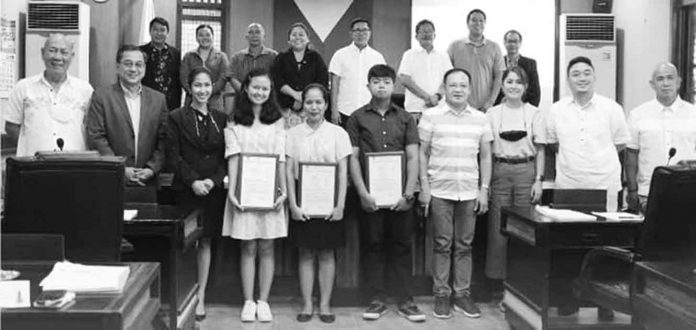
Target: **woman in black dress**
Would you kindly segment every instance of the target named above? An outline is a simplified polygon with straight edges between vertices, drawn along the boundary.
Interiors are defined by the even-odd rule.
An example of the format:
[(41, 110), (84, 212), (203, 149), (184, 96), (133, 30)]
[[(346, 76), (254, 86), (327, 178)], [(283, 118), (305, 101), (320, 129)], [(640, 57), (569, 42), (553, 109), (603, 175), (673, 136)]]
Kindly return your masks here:
[[(291, 216), (289, 236), (299, 248), (299, 276), (304, 305), (296, 320), (303, 322), (309, 321), (313, 314), (312, 293), (315, 275), (315, 258), (318, 259), (318, 276), (320, 292), (319, 317), (322, 322), (330, 323), (336, 320), (330, 309), (330, 302), (335, 276), (335, 262), (334, 249), (345, 245), (345, 228), (342, 220), (347, 183), (347, 163), (352, 150), (348, 134), (341, 128), (323, 119), (328, 103), (329, 93), (321, 84), (309, 84), (302, 93), (303, 106), (306, 116), (306, 121), (288, 130), (286, 138), (286, 165), (288, 186), (288, 204)], [(333, 210), (324, 210), (328, 216), (311, 216), (311, 208), (301, 205), (296, 193), (299, 182), (299, 162), (335, 164), (337, 172), (337, 201)], [(317, 181), (311, 184), (322, 184)]]
[(290, 128), (304, 121), (304, 115), (302, 111), (302, 90), (311, 83), (317, 83), (328, 88), (328, 70), (324, 61), (319, 53), (309, 48), (309, 30), (303, 23), (294, 23), (288, 31), (288, 42), (291, 47), (285, 52), (280, 53), (276, 58), (271, 70), (274, 83), (277, 89), (278, 101), (286, 119), (286, 128)]
[(213, 84), (210, 71), (202, 67), (192, 69), (188, 77), (188, 84), (191, 88), (192, 100), (190, 105), (172, 111), (168, 117), (167, 138), (167, 161), (169, 168), (174, 174), (173, 187), (178, 204), (191, 205), (200, 208), (204, 232), (203, 236), (198, 243), (198, 264), (199, 302), (196, 308), (196, 320), (205, 319), (205, 293), (211, 257), (211, 238), (221, 236), (222, 219), (226, 195), (223, 189), (223, 179), (226, 174), (226, 162), (224, 158), (225, 145), (223, 131), (228, 117), (222, 112), (207, 107), (213, 90)]

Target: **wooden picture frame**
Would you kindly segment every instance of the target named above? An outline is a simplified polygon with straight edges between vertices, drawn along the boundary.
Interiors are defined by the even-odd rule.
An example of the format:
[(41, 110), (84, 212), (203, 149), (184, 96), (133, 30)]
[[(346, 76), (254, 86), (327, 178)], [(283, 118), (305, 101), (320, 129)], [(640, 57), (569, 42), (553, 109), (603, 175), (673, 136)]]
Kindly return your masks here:
[[(278, 196), (278, 183), (279, 179), (278, 174), (279, 158), (278, 154), (246, 153), (239, 154), (237, 180), (235, 192), (238, 201), (245, 211), (261, 211), (274, 210), (274, 205), (275, 201)], [(271, 177), (268, 172), (272, 169), (273, 173)]]
[(364, 170), (366, 187), (370, 194), (375, 200), (378, 208), (389, 208), (398, 202), (402, 197), (405, 186), (405, 151), (394, 151), (392, 152), (383, 152), (365, 153), (365, 166)]
[[(299, 176), (297, 186), (297, 204), (310, 218), (324, 218), (330, 215), (338, 203), (338, 163), (298, 162), (299, 172)], [(322, 205), (307, 205), (310, 201)]]

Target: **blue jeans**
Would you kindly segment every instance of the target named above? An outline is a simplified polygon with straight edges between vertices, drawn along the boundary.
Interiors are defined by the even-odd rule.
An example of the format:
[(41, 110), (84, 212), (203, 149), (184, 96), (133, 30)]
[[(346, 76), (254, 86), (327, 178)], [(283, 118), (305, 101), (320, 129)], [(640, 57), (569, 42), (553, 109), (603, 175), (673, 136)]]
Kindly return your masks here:
[(518, 164), (511, 164), (496, 162), (493, 165), (493, 170), (491, 184), (491, 196), (489, 206), (488, 219), (488, 236), (485, 269), (486, 276), (492, 279), (505, 279), (506, 275), (507, 238), (500, 233), (500, 227), (501, 207), (507, 206), (524, 207), (529, 207), (531, 202), (531, 188), (534, 183), (535, 177), (535, 161)]
[[(431, 220), (433, 224), (433, 291), (435, 296), (450, 296), (453, 291), (455, 297), (469, 296), (470, 288), (472, 269), (472, 249), (471, 244), (474, 239), (476, 219), (474, 211), (475, 200), (457, 201), (432, 197), (430, 206)], [(450, 269), (453, 269), (454, 276), (452, 288), (449, 285)], [(454, 268), (451, 264), (453, 259)]]

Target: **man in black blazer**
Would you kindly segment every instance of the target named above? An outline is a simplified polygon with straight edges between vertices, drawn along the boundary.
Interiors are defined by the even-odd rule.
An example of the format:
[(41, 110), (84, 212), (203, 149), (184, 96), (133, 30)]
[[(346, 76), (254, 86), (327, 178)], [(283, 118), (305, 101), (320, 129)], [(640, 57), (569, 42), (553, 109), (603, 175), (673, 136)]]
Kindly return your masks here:
[(135, 45), (124, 45), (117, 52), (117, 66), (118, 80), (115, 84), (97, 89), (93, 94), (86, 121), (87, 144), (90, 149), (96, 150), (102, 155), (113, 155), (126, 157), (126, 178), (128, 182), (143, 185), (161, 169), (164, 158), (164, 144), (167, 107), (164, 94), (141, 84), (145, 71), (146, 55)]
[[(517, 30), (510, 30), (504, 34), (504, 45), (507, 51), (507, 55), (504, 56), (505, 67), (518, 66), (524, 69), (528, 77), (528, 85), (526, 93), (522, 98), (523, 102), (528, 102), (538, 108), (540, 101), (540, 89), (536, 61), (533, 59), (526, 57), (520, 55), (519, 51), (522, 41), (522, 36)], [(495, 103), (496, 105), (502, 102), (504, 96), (502, 89)]]

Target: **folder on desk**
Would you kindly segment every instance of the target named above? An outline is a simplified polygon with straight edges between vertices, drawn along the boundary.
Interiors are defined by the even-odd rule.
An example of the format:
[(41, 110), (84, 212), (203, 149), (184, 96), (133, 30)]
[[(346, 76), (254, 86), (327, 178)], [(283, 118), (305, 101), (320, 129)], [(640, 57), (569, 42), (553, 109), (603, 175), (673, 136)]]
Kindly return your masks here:
[(130, 272), (130, 266), (98, 266), (77, 264), (65, 261), (66, 262), (57, 262), (48, 276), (41, 281), (40, 285), (44, 290), (64, 290), (79, 293), (106, 294), (115, 294), (122, 293)]

